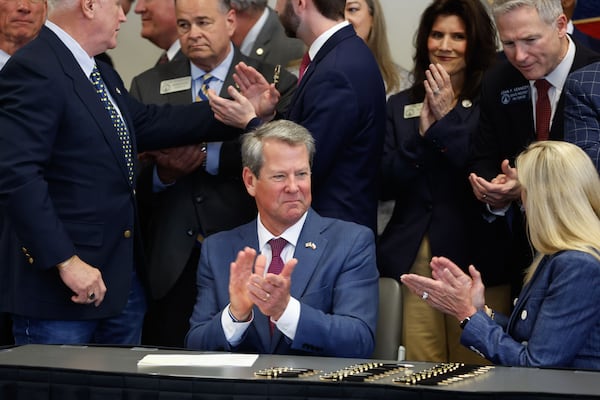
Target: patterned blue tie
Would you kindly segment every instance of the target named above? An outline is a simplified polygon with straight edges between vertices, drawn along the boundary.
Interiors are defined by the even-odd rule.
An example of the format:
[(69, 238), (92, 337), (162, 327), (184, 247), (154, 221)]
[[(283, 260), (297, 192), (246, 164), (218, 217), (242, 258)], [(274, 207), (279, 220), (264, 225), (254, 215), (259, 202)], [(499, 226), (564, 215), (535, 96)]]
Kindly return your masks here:
[(208, 92), (210, 82), (211, 82), (218, 79), (209, 73), (205, 73), (201, 78), (202, 83), (198, 92), (195, 101), (197, 102), (210, 100), (208, 99), (207, 90)]
[(109, 114), (113, 125), (121, 141), (127, 166), (129, 183), (132, 184), (134, 175), (132, 149), (128, 132), (123, 120), (110, 100), (103, 81), (96, 65), (95, 64), (93, 70), (90, 76), (92, 82), (105, 108)]

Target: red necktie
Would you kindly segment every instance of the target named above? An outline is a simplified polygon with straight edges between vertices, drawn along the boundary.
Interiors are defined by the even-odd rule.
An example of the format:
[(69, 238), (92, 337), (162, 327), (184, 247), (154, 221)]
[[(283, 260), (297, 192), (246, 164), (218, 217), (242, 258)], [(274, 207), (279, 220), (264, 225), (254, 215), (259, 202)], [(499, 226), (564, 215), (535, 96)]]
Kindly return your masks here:
[(271, 248), (272, 254), (272, 258), (268, 270), (269, 273), (280, 274), (283, 268), (284, 264), (283, 260), (280, 256), (281, 252), (285, 246), (288, 242), (282, 238), (275, 238), (268, 241)]
[(168, 56), (166, 52), (163, 52), (157, 62), (156, 65), (164, 64), (169, 62), (169, 60)]
[(540, 141), (549, 139), (550, 122), (551, 114), (551, 107), (548, 92), (549, 88), (552, 86), (546, 79), (540, 79), (535, 82), (535, 86), (537, 90), (536, 113), (536, 140)]
[[(281, 252), (285, 246), (288, 242), (282, 238), (275, 238), (268, 241), (271, 248), (272, 258), (268, 270), (269, 273), (280, 274), (283, 268), (284, 263), (281, 257)], [(274, 330), (274, 325), (269, 318), (271, 337)]]
[(306, 52), (302, 58), (299, 70), (298, 84), (299, 84), (303, 76), (311, 61), (310, 57), (308, 52)]

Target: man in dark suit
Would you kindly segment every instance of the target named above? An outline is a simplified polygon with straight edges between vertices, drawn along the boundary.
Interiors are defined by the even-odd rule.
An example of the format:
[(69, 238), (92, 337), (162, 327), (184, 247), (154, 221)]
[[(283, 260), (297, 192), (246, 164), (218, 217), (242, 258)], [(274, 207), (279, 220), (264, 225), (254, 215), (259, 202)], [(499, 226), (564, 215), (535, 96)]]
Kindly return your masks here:
[(368, 358), (373, 351), (378, 297), (378, 274), (375, 261), (374, 234), (368, 228), (352, 223), (319, 216), (311, 207), (311, 167), (315, 146), (311, 134), (303, 127), (290, 121), (281, 120), (269, 123), (245, 135), (242, 143), (243, 179), (249, 194), (255, 198), (259, 214), (256, 220), (230, 231), (218, 233), (206, 239), (202, 253), (197, 279), (198, 297), (190, 323), (191, 327), (186, 339), (186, 346), (194, 349), (265, 353)]
[[(47, 5), (45, 1), (34, 2), (30, 1), (25, 1), (21, 2), (0, 2), (0, 51), (0, 71), (8, 60), (15, 52), (33, 39), (38, 33), (46, 19)], [(13, 344), (14, 342), (11, 326), (10, 314), (5, 313), (0, 313), (0, 346)], [(10, 243), (8, 251), (18, 252), (17, 246), (13, 244), (18, 242), (14, 234), (5, 243)], [(9, 224), (0, 210), (0, 227)], [(6, 257), (0, 261), (0, 264), (10, 262)]]
[[(2, 225), (0, 259), (7, 261), (0, 266), (0, 310), (12, 313), (16, 343), (88, 343), (139, 344), (146, 299), (140, 285), (142, 260), (139, 249), (135, 204), (135, 175), (137, 148), (153, 149), (205, 140), (235, 137), (239, 132), (230, 132), (211, 118), (211, 109), (204, 104), (174, 107), (145, 106), (129, 95), (117, 73), (105, 64), (95, 65), (93, 56), (115, 46), (119, 27), (126, 19), (119, 3), (105, 0), (53, 0), (46, 25), (35, 39), (12, 56), (0, 74), (0, 209), (8, 223)], [(13, 234), (19, 239), (17, 244), (6, 242)], [(15, 259), (14, 246), (18, 246), (20, 257)]]
[[(256, 207), (241, 181), (241, 157), (239, 140), (224, 143), (210, 143), (198, 149), (198, 145), (182, 148), (168, 149), (147, 153), (156, 161), (142, 171), (139, 182), (138, 200), (142, 203), (140, 219), (147, 230), (145, 239), (148, 268), (148, 281), (152, 297), (145, 320), (143, 344), (183, 347), (185, 335), (189, 329), (189, 320), (196, 297), (195, 279), (202, 239), (216, 232), (234, 228), (255, 218)], [(202, 86), (204, 73), (210, 73), (213, 77), (208, 86), (225, 96), (227, 86), (234, 84), (233, 77), (234, 66), (242, 61), (254, 66), (271, 82), (274, 77), (274, 67), (242, 55), (229, 39), (236, 28), (236, 14), (224, 0), (176, 0), (176, 14), (180, 29), (181, 51), (187, 58), (155, 67), (132, 79), (131, 94), (146, 104), (188, 104), (195, 101)], [(280, 70), (278, 86), (283, 95), (280, 106), (284, 110), (296, 86), (296, 78), (284, 70)], [(211, 28), (204, 31), (194, 24), (198, 20), (212, 20)], [(179, 86), (174, 83), (184, 81), (189, 84)], [(155, 176), (161, 181), (153, 185)], [(199, 47), (199, 43), (205, 43), (205, 48)]]
[[(322, 215), (360, 223), (376, 231), (378, 187), (378, 176), (385, 129), (385, 88), (378, 66), (370, 50), (344, 18), (345, 0), (307, 0), (299, 4), (290, 0), (278, 0), (276, 8), (287, 34), (301, 39), (309, 48), (307, 55), (312, 60), (303, 73), (302, 65), (300, 71), (300, 82), (285, 117), (306, 127), (315, 137), (318, 147), (313, 168), (314, 208)], [(218, 119), (234, 126), (252, 128), (263, 121), (272, 119), (278, 94), (254, 69), (241, 65), (237, 72), (245, 78), (239, 80), (241, 92), (246, 98), (236, 97), (236, 103), (218, 98), (211, 98), (211, 103)]]
[(566, 98), (565, 105), (565, 140), (578, 145), (589, 155), (600, 173), (600, 62), (596, 62), (578, 70), (570, 74), (565, 85)]
[(305, 51), (305, 46), (299, 39), (287, 37), (277, 15), (267, 4), (268, 0), (230, 0), (231, 6), (236, 12), (237, 25), (232, 40), (244, 55), (254, 58), (273, 65), (281, 65), (285, 68), (290, 67), (290, 63), (301, 59)]
[(522, 278), (522, 269), (528, 265), (532, 258), (532, 252), (525, 234), (522, 211), (520, 205), (521, 187), (509, 169), (509, 163), (534, 140), (542, 140), (536, 137), (536, 102), (539, 95), (536, 85), (537, 81), (544, 79), (551, 85), (548, 96), (552, 112), (550, 126), (542, 133), (551, 140), (563, 140), (564, 124), (564, 95), (562, 88), (568, 73), (594, 61), (599, 56), (576, 42), (566, 34), (567, 18), (563, 12), (560, 0), (544, 1), (544, 11), (542, 15), (542, 0), (534, 0), (529, 4), (520, 4), (514, 8), (514, 0), (495, 1), (492, 9), (506, 58), (488, 72), (482, 83), (480, 129), (472, 140), (470, 181), (474, 194), (482, 203), (486, 219), (497, 225), (498, 237), (494, 238), (502, 252), (501, 257), (507, 257), (507, 267), (512, 268), (515, 290), (519, 289)]

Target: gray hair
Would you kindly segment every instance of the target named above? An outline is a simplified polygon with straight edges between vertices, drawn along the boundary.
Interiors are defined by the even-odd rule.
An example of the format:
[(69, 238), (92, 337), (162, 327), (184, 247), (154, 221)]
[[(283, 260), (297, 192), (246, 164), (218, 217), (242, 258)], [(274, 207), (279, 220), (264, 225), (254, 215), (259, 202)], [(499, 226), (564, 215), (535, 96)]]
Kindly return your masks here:
[(555, 25), (558, 17), (563, 13), (563, 10), (561, 0), (494, 0), (492, 7), (492, 13), (495, 19), (509, 12), (522, 7), (527, 7), (536, 9), (542, 21), (549, 25)]
[(244, 134), (242, 138), (242, 146), (241, 150), (243, 167), (248, 167), (255, 176), (259, 178), (259, 173), (264, 163), (263, 152), (263, 145), (266, 140), (274, 140), (283, 142), (291, 146), (297, 146), (304, 145), (307, 149), (309, 160), (309, 164), (312, 168), (312, 164), (315, 151), (315, 142), (313, 137), (307, 129), (300, 125), (288, 120), (277, 120), (261, 126), (255, 130)]
[(252, 11), (262, 11), (267, 7), (268, 0), (230, 0), (231, 7), (238, 12), (244, 12), (249, 10)]

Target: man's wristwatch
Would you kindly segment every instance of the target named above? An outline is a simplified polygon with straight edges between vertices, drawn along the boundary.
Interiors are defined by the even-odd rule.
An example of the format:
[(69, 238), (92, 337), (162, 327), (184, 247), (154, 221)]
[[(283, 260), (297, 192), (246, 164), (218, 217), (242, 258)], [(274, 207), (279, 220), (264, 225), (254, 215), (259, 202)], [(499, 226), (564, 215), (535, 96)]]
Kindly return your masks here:
[(459, 324), (461, 329), (464, 329), (468, 322), (470, 321), (471, 317), (467, 317), (461, 321), (460, 322)]

